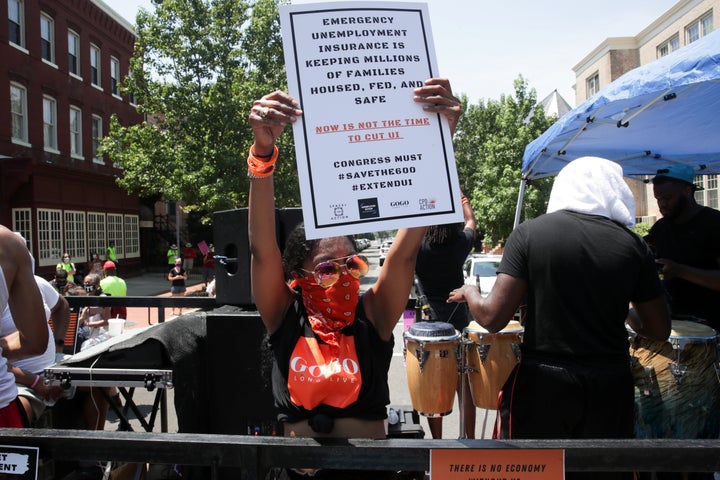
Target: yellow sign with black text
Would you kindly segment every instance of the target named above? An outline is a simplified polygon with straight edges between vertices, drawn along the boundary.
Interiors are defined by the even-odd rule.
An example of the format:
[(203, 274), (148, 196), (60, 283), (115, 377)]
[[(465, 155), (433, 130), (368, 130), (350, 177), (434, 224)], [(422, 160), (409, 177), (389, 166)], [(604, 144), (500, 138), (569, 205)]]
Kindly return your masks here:
[(555, 449), (550, 450), (536, 449), (529, 450), (497, 449), (431, 449), (430, 466), (431, 478), (437, 480), (564, 480), (564, 451)]

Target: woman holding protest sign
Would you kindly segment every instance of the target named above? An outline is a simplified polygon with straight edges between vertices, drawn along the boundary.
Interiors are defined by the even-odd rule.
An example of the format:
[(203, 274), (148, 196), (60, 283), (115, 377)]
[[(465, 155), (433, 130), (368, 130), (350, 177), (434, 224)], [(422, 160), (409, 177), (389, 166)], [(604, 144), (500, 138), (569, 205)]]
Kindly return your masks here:
[[(255, 303), (269, 334), (274, 357), (273, 376), (273, 392), (284, 435), (309, 437), (386, 438), (385, 421), (389, 395), (387, 376), (393, 345), (393, 330), (406, 305), (412, 283), (415, 258), (426, 227), (400, 228), (377, 281), (360, 296), (360, 279), (368, 270), (367, 259), (357, 254), (352, 237), (333, 237), (306, 241), (303, 225), (292, 232), (282, 255), (276, 242), (273, 173), (280, 154), (275, 144), (286, 125), (294, 123), (302, 114), (297, 101), (285, 92), (275, 91), (254, 102), (249, 114), (249, 121), (254, 133), (254, 142), (248, 156), (248, 175), (250, 179), (249, 223), (252, 287)], [(461, 112), (460, 102), (453, 96), (449, 82), (444, 79), (430, 79), (414, 91), (414, 100), (427, 111), (445, 115), (454, 131)], [(296, 370), (300, 366), (339, 372), (324, 382), (303, 383), (292, 372), (291, 359)], [(354, 368), (335, 368), (338, 357)]]

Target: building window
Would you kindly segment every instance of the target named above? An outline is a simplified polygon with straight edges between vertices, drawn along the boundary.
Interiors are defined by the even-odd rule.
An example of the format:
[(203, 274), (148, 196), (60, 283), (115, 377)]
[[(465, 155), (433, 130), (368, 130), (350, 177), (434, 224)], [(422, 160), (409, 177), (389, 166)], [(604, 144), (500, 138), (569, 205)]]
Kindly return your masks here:
[(713, 28), (713, 17), (712, 10), (695, 21), (685, 27), (686, 41), (687, 45), (712, 32)]
[(82, 113), (80, 109), (76, 107), (70, 107), (70, 151), (71, 155), (82, 159)]
[(139, 232), (139, 216), (135, 215), (125, 215), (124, 218), (125, 258), (134, 257), (140, 257)]
[(25, 238), (29, 250), (32, 254), (32, 226), (31, 209), (27, 208), (20, 209), (12, 209), (12, 230), (20, 233)]
[(97, 87), (101, 87), (101, 58), (100, 49), (94, 45), (90, 45), (90, 56), (91, 78), (91, 84)]
[(657, 58), (663, 57), (676, 50), (680, 48), (680, 44), (679, 35), (676, 34), (671, 38), (661, 44), (657, 48)]
[(79, 77), (81, 73), (80, 72), (80, 38), (78, 34), (72, 31), (68, 31), (68, 72)]
[(60, 261), (63, 252), (62, 237), (62, 221), (61, 210), (37, 209), (37, 216), (38, 240), (38, 266), (46, 266), (55, 265)]
[(125, 258), (124, 250), (123, 231), (123, 215), (117, 214), (107, 214), (107, 222), (108, 242), (114, 241), (116, 252), (118, 258)]
[(106, 241), (106, 233), (105, 214), (97, 212), (87, 212), (87, 219), (88, 221), (87, 228), (88, 247), (90, 252), (94, 252), (98, 254), (100, 258), (105, 258), (107, 244)]
[(101, 141), (103, 136), (102, 125), (102, 117), (93, 114), (92, 119), (92, 149), (93, 161), (96, 163), (104, 163), (102, 156), (98, 153)]
[(85, 212), (79, 211), (64, 211), (65, 245), (64, 251), (69, 253), (75, 263), (84, 262), (88, 257), (86, 246), (86, 239)]
[(586, 98), (589, 98), (595, 94), (600, 90), (599, 85), (599, 72), (596, 72), (586, 80)]
[(56, 102), (54, 98), (47, 96), (43, 96), (43, 114), (44, 136), (44, 148), (49, 151), (56, 152), (58, 151), (57, 131), (57, 117)]
[(24, 48), (25, 44), (24, 4), (23, 0), (8, 0), (8, 18), (9, 22), (8, 39), (14, 45)]
[(118, 59), (111, 57), (110, 63), (111, 85), (111, 91), (112, 95), (120, 97), (119, 87), (120, 71), (120, 64)]
[(12, 133), (12, 140), (19, 143), (28, 144), (29, 139), (28, 136), (27, 99), (27, 89), (19, 84), (11, 83), (10, 88), (11, 113)]
[(718, 175), (700, 175), (695, 177), (695, 184), (704, 188), (695, 192), (695, 198), (698, 203), (702, 205), (716, 209), (720, 209), (720, 203), (718, 197)]
[(55, 44), (54, 19), (44, 13), (42, 13), (40, 17), (41, 48), (41, 55), (42, 59), (50, 63), (55, 64)]

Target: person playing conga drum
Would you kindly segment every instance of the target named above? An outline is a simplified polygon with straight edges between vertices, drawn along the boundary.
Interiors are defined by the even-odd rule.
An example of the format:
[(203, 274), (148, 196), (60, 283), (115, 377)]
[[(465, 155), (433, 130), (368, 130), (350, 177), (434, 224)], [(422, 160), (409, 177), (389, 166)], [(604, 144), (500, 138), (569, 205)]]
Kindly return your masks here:
[[(555, 179), (546, 214), (523, 223), (510, 234), (506, 243), (496, 282), (488, 296), (484, 299), (476, 286), (465, 286), (450, 293), (449, 302), (466, 301), (474, 318), (490, 332), (497, 332), (505, 326), (523, 300), (528, 299), (520, 361), (501, 390), (498, 437), (503, 439), (558, 438), (632, 438), (634, 422), (634, 384), (630, 366), (626, 320), (631, 327), (646, 337), (664, 340), (670, 335), (670, 317), (651, 252), (643, 240), (626, 227), (634, 224), (635, 205), (631, 191), (624, 181), (621, 166), (604, 159), (585, 157), (567, 164)], [(635, 312), (628, 317), (630, 302)]]
[(652, 181), (654, 194), (662, 217), (652, 226), (646, 239), (655, 253), (665, 287), (668, 293), (670, 307), (673, 316), (687, 315), (701, 319), (716, 331), (720, 331), (720, 212), (715, 209), (697, 204), (694, 194), (698, 187), (694, 184), (695, 171), (688, 165), (673, 165), (668, 168), (660, 169)]
[[(418, 285), (428, 302), (428, 317), (422, 320), (451, 323), (460, 333), (468, 325), (469, 317), (466, 304), (447, 304), (447, 292), (462, 285), (464, 280), (462, 268), (465, 261), (472, 248), (475, 239), (476, 219), (469, 201), (465, 196), (461, 196), (461, 203), (463, 211), (464, 223), (439, 225), (429, 227), (418, 253), (415, 272)], [(466, 438), (475, 438), (475, 406), (466, 387), (463, 398), (462, 378), (458, 375), (457, 390), (459, 402), (462, 407), (462, 425)], [(433, 438), (442, 438), (442, 417), (428, 417), (428, 423)]]
[[(295, 122), (302, 113), (295, 99), (284, 92), (275, 91), (254, 102), (248, 118), (255, 137), (248, 160), (250, 183), (248, 226), (251, 256), (251, 282), (255, 303), (267, 330), (274, 359), (273, 372), (273, 395), (285, 436), (360, 438), (386, 438), (385, 423), (389, 401), (388, 373), (393, 347), (393, 330), (407, 303), (412, 282), (416, 254), (426, 227), (400, 229), (376, 282), (360, 296), (360, 278), (368, 269), (366, 260), (357, 253), (351, 237), (335, 237), (307, 241), (302, 226), (292, 232), (282, 255), (276, 241), (273, 177), (274, 165), (281, 154), (274, 144), (286, 125)], [(454, 131), (460, 113), (460, 103), (452, 94), (449, 82), (443, 79), (431, 79), (414, 91), (414, 101), (422, 104), (426, 111), (445, 115)], [(314, 478), (351, 478), (339, 473), (321, 469)], [(352, 478), (384, 478), (380, 472), (355, 473)], [(324, 373), (313, 382), (307, 382), (309, 371)], [(301, 477), (299, 473), (287, 470), (289, 478)]]

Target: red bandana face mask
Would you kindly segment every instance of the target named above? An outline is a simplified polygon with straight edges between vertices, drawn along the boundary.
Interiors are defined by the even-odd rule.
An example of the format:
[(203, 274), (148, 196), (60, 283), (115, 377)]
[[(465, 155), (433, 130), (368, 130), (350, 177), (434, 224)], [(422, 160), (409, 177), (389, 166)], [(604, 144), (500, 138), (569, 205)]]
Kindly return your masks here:
[(360, 281), (347, 273), (343, 272), (339, 280), (328, 288), (324, 288), (316, 283), (305, 278), (299, 278), (295, 280), (301, 288), (303, 301), (312, 330), (325, 342), (331, 345), (337, 346), (339, 333), (344, 328), (353, 324), (360, 292)]

